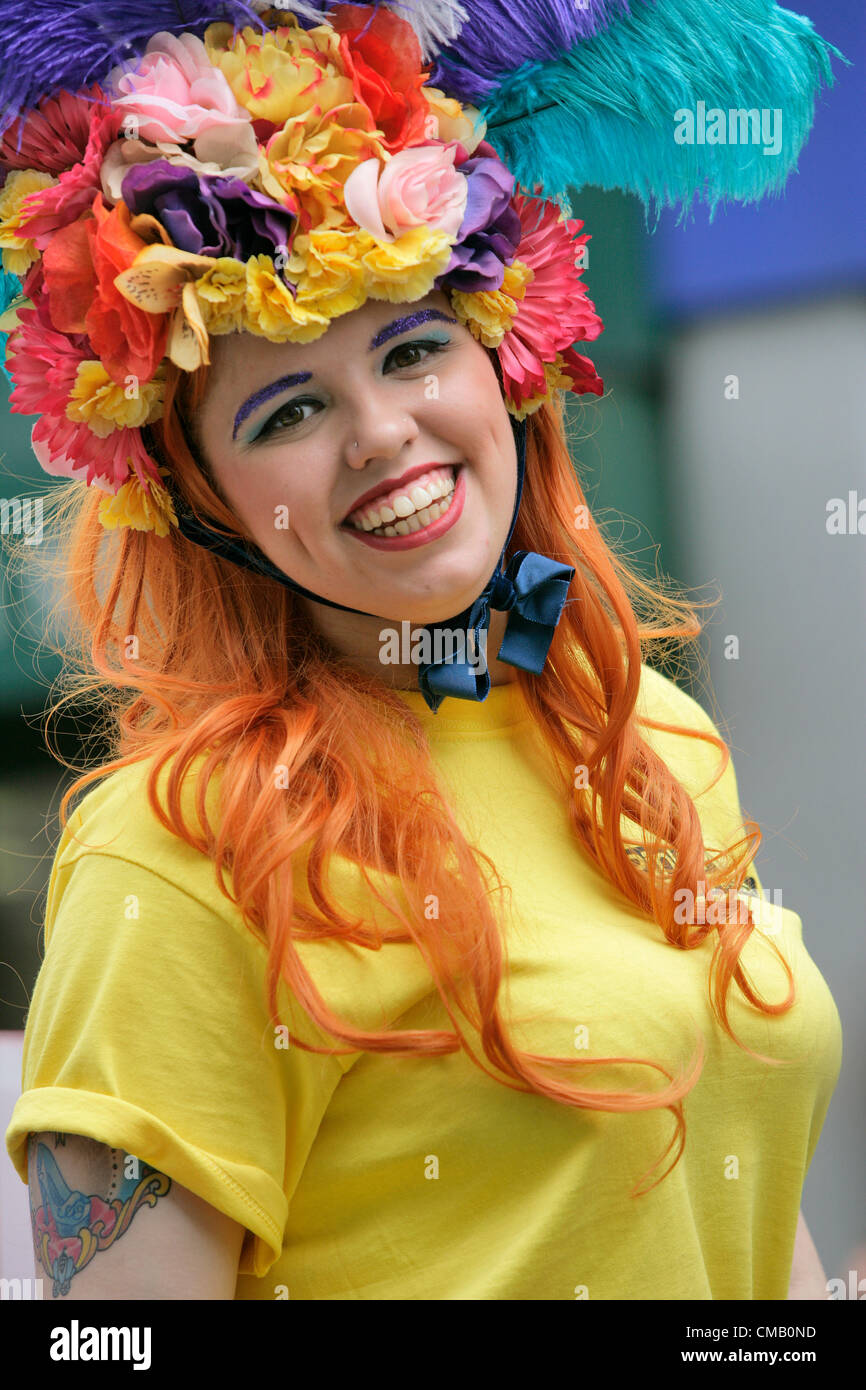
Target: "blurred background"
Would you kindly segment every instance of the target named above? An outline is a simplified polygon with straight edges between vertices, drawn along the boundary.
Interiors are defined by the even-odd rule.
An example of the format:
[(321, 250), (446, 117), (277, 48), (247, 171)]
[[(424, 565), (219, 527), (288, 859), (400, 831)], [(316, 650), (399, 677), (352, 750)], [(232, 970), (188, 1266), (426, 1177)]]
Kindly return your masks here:
[[(712, 224), (703, 207), (681, 226), (672, 212), (649, 234), (642, 205), (631, 196), (575, 189), (571, 208), (590, 234), (585, 281), (606, 327), (589, 352), (605, 382), (605, 399), (575, 408), (575, 461), (591, 504), (611, 539), (645, 575), (667, 574), (701, 600), (721, 596), (703, 635), (713, 691), (683, 682), (717, 720), (732, 749), (744, 815), (757, 819), (765, 836), (756, 861), (764, 889), (801, 915), (805, 945), (836, 998), (844, 1034), (843, 1069), (804, 1189), (803, 1210), (829, 1278), (864, 1280), (859, 1296), (866, 1297), (866, 1023), (862, 1004), (866, 945), (861, 827), (866, 819), (866, 355), (866, 87), (866, 21), (861, 0), (800, 0), (792, 5), (852, 61), (848, 68), (835, 61), (836, 85), (820, 97), (813, 130), (782, 196), (749, 208), (719, 208)], [(42, 951), (41, 925), (61, 795), (73, 778), (46, 752), (38, 720), (59, 661), (38, 648), (45, 593), (10, 582), (3, 552), (0, 623), (0, 1121), (3, 1130), (20, 1089), (20, 1036)], [(29, 447), (33, 419), (8, 412), (9, 382), (0, 374), (0, 496), (23, 498), (46, 479)], [(1, 1269), (29, 1269), (32, 1259), (26, 1194), (3, 1149), (0, 1153)], [(65, 757), (75, 761), (93, 718), (69, 714), (55, 737)], [(827, 532), (830, 499), (841, 499), (855, 521), (843, 535)]]

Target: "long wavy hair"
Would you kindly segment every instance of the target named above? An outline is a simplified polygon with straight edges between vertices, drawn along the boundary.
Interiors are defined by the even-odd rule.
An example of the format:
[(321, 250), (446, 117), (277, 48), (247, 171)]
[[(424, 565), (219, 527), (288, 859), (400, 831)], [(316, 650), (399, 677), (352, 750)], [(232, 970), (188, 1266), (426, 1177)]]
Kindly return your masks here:
[[(466, 839), (442, 790), (421, 720), (382, 681), (341, 661), (313, 629), (293, 591), (189, 543), (173, 529), (168, 538), (126, 529), (107, 533), (98, 520), (99, 491), (76, 482), (52, 485), (48, 503), (52, 544), (41, 559), (61, 580), (64, 595), (55, 612), (64, 665), (43, 731), (68, 703), (95, 705), (113, 757), (79, 775), (61, 799), (60, 824), (67, 826), (70, 799), (96, 779), (139, 760), (152, 759), (146, 797), (162, 826), (212, 860), (217, 884), (267, 951), (267, 1004), (276, 1025), (280, 980), (320, 1028), (344, 1046), (318, 1047), (289, 1034), (292, 1044), (314, 1052), (342, 1055), (361, 1051), (433, 1058), (463, 1049), (494, 1081), (572, 1107), (622, 1112), (668, 1107), (675, 1119), (671, 1141), (644, 1177), (676, 1150), (659, 1183), (678, 1162), (686, 1141), (682, 1098), (696, 1085), (703, 1063), (703, 1042), (674, 1076), (661, 1063), (638, 1058), (559, 1058), (516, 1050), (500, 1014), (499, 992), (508, 961), (497, 903), (503, 884), (490, 856)], [(646, 583), (604, 537), (589, 509), (570, 455), (562, 405), (556, 398), (528, 418), (525, 489), (510, 549), (536, 550), (576, 567), (570, 593), (541, 675), (515, 672), (532, 717), (555, 757), (575, 845), (674, 948), (693, 949), (715, 934), (707, 986), (714, 1015), (737, 1046), (773, 1065), (736, 1039), (726, 1013), (732, 979), (755, 1008), (770, 1016), (788, 1011), (796, 998), (791, 970), (776, 947), (791, 984), (786, 1000), (772, 1005), (755, 993), (738, 960), (757, 923), (731, 891), (740, 888), (762, 837), (754, 821), (745, 821), (742, 838), (709, 858), (694, 801), (640, 734), (640, 725), (710, 741), (720, 752), (719, 780), (731, 754), (721, 737), (636, 716), (642, 661), (686, 650), (703, 670), (698, 606), (675, 594), (668, 580)], [(416, 943), (455, 1030), (358, 1030), (332, 1012), (302, 962), (295, 942), (329, 938), (376, 950), (391, 942)], [(235, 536), (246, 534), (221, 497), (195, 443), (195, 418), (207, 388), (208, 366), (187, 374), (168, 364), (163, 418), (149, 432), (148, 442), (197, 513)], [(348, 915), (328, 889), (329, 856), (351, 860), (395, 923), (388, 931)], [(623, 1063), (654, 1067), (670, 1082), (659, 1090), (609, 1092), (581, 1087), (571, 1068)], [(717, 898), (713, 921), (690, 929), (675, 912), (680, 889), (699, 897), (699, 879)], [(634, 864), (620, 829), (622, 814), (641, 828), (646, 864)], [(199, 758), (195, 805), (199, 826), (185, 823), (180, 792)], [(214, 775), (221, 789), (217, 824), (208, 820), (204, 795)], [(293, 869), (304, 868), (311, 906), (293, 893)], [(164, 805), (156, 793), (160, 771), (171, 760)], [(492, 1070), (476, 1053), (457, 1013), (466, 1020)], [(439, 918), (424, 915), (430, 893), (438, 897)], [(587, 787), (573, 776), (584, 765)]]

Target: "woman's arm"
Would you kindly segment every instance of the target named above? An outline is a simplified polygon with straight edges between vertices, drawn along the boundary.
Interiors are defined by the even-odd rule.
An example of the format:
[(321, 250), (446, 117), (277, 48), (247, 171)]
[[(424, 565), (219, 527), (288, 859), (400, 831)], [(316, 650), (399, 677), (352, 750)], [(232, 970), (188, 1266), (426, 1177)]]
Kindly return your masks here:
[(808, 1228), (801, 1207), (798, 1221), (789, 1289), (787, 1297), (788, 1301), (824, 1300), (828, 1298), (827, 1277)]
[(37, 1276), (44, 1280), (44, 1299), (65, 1300), (233, 1300), (244, 1228), (188, 1190), (126, 1152), (75, 1134), (39, 1133), (29, 1135), (29, 1183)]

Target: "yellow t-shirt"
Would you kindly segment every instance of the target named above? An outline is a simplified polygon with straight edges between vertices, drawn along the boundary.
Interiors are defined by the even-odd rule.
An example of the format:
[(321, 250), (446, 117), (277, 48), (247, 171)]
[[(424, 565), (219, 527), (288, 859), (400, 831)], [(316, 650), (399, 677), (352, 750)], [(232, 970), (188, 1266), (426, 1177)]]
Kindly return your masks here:
[[(481, 704), (448, 699), (434, 716), (418, 692), (401, 693), (428, 730), (434, 757), (463, 827), (493, 859), (512, 892), (507, 944), (511, 971), (501, 1001), (519, 1047), (556, 1056), (649, 1058), (676, 1075), (703, 1032), (707, 1056), (697, 1085), (685, 1099), (686, 1147), (677, 1167), (646, 1196), (628, 1196), (675, 1132), (666, 1109), (624, 1114), (570, 1107), (496, 1083), (462, 1052), (430, 1059), (360, 1053), (334, 1058), (277, 1045), (265, 1002), (265, 953), (216, 886), (212, 863), (161, 828), (146, 804), (142, 764), (112, 775), (86, 796), (70, 822), (81, 838), (105, 847), (88, 853), (64, 832), (53, 866), (46, 918), (46, 947), (25, 1029), (22, 1090), (5, 1137), (10, 1157), (26, 1182), (28, 1131), (76, 1132), (129, 1151), (245, 1226), (236, 1299), (786, 1299), (802, 1188), (841, 1067), (840, 1017), (827, 985), (804, 945), (800, 918), (786, 906), (767, 915), (794, 976), (799, 999), (777, 1018), (756, 1011), (732, 985), (728, 1013), (735, 1033), (753, 1050), (793, 1061), (777, 1068), (751, 1058), (722, 1032), (709, 1007), (707, 973), (715, 932), (697, 950), (677, 950), (614, 889), (577, 848), (517, 683), (495, 687)], [(367, 1029), (453, 1027), (412, 943), (370, 951), (333, 942), (303, 942), (297, 946), (321, 993), (338, 1014)], [(711, 781), (719, 755), (711, 745), (648, 729), (645, 735), (694, 796)], [(713, 729), (701, 706), (660, 674), (644, 666), (639, 710), (668, 722)], [(731, 764), (720, 783), (697, 802), (708, 847), (727, 845), (742, 826), (735, 775)], [(756, 989), (771, 1003), (785, 998), (788, 981), (762, 929), (750, 938), (741, 960)], [(622, 1065), (570, 1071), (584, 1087), (655, 1090), (668, 1083), (657, 1069)], [(280, 1014), (302, 1038), (329, 1043), (313, 1025), (283, 991)], [(335, 875), (348, 907), (361, 902), (356, 868), (340, 860)], [(488, 1065), (477, 1037), (468, 1033), (475, 1053)]]

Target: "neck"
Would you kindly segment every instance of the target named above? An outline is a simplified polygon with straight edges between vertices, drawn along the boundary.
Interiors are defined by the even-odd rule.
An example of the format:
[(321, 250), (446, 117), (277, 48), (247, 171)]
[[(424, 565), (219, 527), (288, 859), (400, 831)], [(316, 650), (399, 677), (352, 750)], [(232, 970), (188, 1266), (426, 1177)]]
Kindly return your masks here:
[[(385, 685), (402, 690), (418, 689), (418, 666), (417, 661), (422, 625), (339, 611), (299, 596), (312, 626), (326, 639), (335, 652), (357, 669), (381, 679)], [(509, 613), (491, 610), (485, 653), (492, 685), (508, 684), (516, 678), (515, 668), (497, 658), (504, 635)], [(481, 663), (482, 654), (480, 649), (475, 656), (468, 650), (466, 658)], [(421, 647), (421, 659), (429, 659)], [(411, 660), (414, 646), (416, 660)]]

